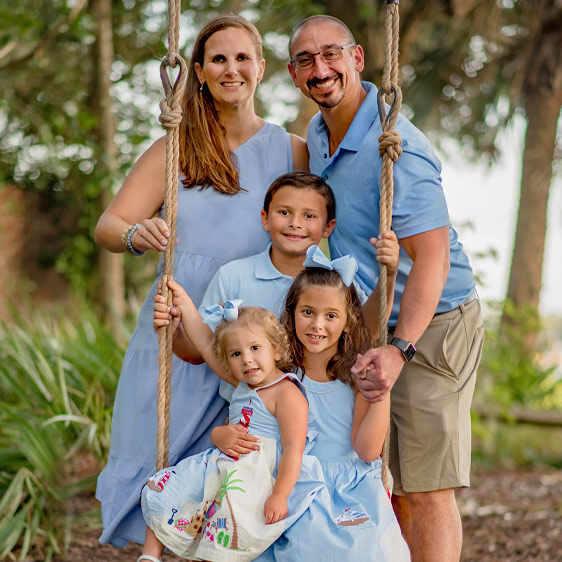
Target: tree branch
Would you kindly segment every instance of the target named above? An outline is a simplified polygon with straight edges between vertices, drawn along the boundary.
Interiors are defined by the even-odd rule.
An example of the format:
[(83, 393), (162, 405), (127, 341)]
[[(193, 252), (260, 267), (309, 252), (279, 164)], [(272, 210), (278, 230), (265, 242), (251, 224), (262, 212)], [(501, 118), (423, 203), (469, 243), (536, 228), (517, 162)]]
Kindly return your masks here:
[(526, 408), (514, 406), (506, 413), (490, 411), (482, 407), (473, 409), (476, 414), (484, 419), (501, 420), (510, 423), (526, 424), (546, 426), (557, 427), (562, 427), (562, 413), (555, 410), (533, 410)]
[[(66, 17), (62, 20), (41, 39), (36, 44), (28, 53), (19, 57), (0, 64), (0, 70), (4, 70), (40, 57), (46, 48), (55, 38), (58, 35), (66, 29), (70, 23), (74, 21), (87, 3), (87, 0), (79, 0)], [(0, 59), (5, 58), (14, 48), (16, 44), (8, 43), (0, 53)]]

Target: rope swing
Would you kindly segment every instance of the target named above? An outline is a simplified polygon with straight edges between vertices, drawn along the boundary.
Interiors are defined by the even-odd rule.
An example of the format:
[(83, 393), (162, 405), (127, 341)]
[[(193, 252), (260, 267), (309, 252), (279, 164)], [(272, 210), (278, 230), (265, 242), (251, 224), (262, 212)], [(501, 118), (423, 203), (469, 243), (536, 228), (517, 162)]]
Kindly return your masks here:
[[(402, 152), (400, 134), (394, 129), (401, 106), (402, 94), (398, 82), (399, 65), (398, 60), (399, 34), (399, 0), (386, 0), (387, 8), (385, 23), (384, 69), (381, 87), (378, 91), (378, 106), (382, 129), (382, 133), (379, 139), (379, 151), (382, 158), (382, 165), (380, 187), (380, 216), (379, 233), (391, 229), (393, 198), (393, 166)], [(379, 323), (380, 329), (380, 346), (386, 346), (388, 341), (387, 316), (387, 265), (380, 263), (379, 289), (380, 305)], [(389, 448), (390, 426), (384, 441), (382, 457), (382, 481), (387, 492), (390, 486), (389, 465)], [(385, 96), (393, 96), (391, 106), (387, 115), (384, 100)]]
[[(186, 63), (179, 53), (179, 21), (181, 6), (181, 0), (168, 0), (168, 52), (162, 61), (160, 71), (165, 97), (160, 103), (161, 113), (159, 119), (166, 132), (166, 182), (164, 202), (166, 223), (171, 231), (164, 255), (163, 274), (160, 281), (160, 288), (167, 305), (172, 306), (172, 293), (168, 287), (168, 280), (173, 280), (174, 253), (176, 237), (177, 191), (179, 176), (179, 127), (182, 117), (181, 101), (186, 81), (187, 69)], [(159, 346), (159, 367), (157, 413), (158, 424), (157, 431), (157, 450), (156, 469), (160, 470), (169, 465), (169, 427), (172, 365), (172, 342), (173, 333), (172, 323), (158, 329)], [(174, 85), (170, 80), (167, 67), (174, 68), (179, 65), (179, 70)]]
[[(159, 286), (168, 307), (172, 305), (172, 294), (167, 284), (173, 277), (173, 267), (176, 236), (177, 190), (179, 179), (179, 127), (182, 117), (181, 101), (187, 77), (187, 65), (179, 53), (179, 21), (181, 6), (181, 0), (168, 0), (168, 52), (162, 61), (160, 71), (165, 97), (160, 103), (160, 122), (166, 130), (166, 183), (164, 203), (165, 211), (165, 220), (170, 230), (169, 240), (164, 253), (164, 266)], [(401, 106), (402, 94), (398, 84), (399, 0), (386, 0), (387, 8), (385, 23), (385, 59), (382, 83), (378, 93), (378, 104), (382, 130), (379, 140), (379, 150), (382, 157), (382, 166), (380, 188), (380, 218), (379, 233), (391, 228), (392, 217), (393, 189), (393, 166), (402, 152), (400, 135), (394, 128)], [(157, 414), (158, 420), (156, 469), (160, 470), (168, 465), (169, 447), (169, 430), (172, 360), (172, 322), (158, 330), (159, 348), (159, 368)], [(388, 338), (386, 315), (387, 305), (387, 272), (385, 264), (380, 264), (380, 346), (386, 345)], [(385, 489), (389, 490), (389, 473), (388, 460), (389, 430), (386, 435), (383, 450), (382, 480)], [(170, 80), (167, 67), (174, 68), (179, 65), (179, 71), (173, 86)], [(394, 97), (387, 115), (384, 100), (385, 95)]]

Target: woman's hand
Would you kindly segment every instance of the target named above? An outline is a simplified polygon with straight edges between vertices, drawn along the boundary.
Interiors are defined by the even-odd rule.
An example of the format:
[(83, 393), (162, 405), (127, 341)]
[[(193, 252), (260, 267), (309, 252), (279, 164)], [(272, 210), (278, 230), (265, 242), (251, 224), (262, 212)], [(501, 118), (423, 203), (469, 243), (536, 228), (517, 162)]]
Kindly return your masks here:
[(242, 454), (247, 454), (259, 449), (258, 439), (256, 436), (249, 434), (247, 428), (239, 424), (230, 424), (228, 425), (218, 426), (213, 429), (211, 433), (211, 439), (214, 445), (222, 452), (233, 458), (239, 458)]
[(399, 262), (399, 251), (400, 247), (396, 235), (393, 231), (389, 230), (380, 234), (378, 238), (371, 238), (370, 242), (376, 249), (376, 258), (378, 262), (386, 264), (388, 274), (391, 275), (397, 274)]
[(142, 252), (149, 250), (160, 252), (165, 251), (170, 234), (168, 226), (164, 220), (157, 217), (149, 219), (146, 219), (139, 223), (141, 225), (135, 231), (131, 238), (131, 244), (138, 251)]

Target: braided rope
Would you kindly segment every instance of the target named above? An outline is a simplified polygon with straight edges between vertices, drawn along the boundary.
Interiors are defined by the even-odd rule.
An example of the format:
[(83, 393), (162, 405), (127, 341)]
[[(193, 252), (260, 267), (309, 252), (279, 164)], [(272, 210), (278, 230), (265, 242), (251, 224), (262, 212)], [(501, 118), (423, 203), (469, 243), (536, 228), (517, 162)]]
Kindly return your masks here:
[[(179, 20), (181, 5), (181, 0), (168, 0), (169, 15), (168, 24), (168, 53), (162, 61), (160, 71), (165, 97), (160, 103), (161, 114), (159, 119), (166, 132), (166, 184), (164, 201), (166, 222), (170, 230), (170, 237), (164, 253), (164, 265), (160, 288), (168, 306), (172, 305), (172, 294), (166, 283), (173, 278), (174, 251), (176, 238), (177, 188), (179, 180), (179, 126), (182, 116), (181, 101), (186, 80), (187, 66), (182, 57), (178, 54), (179, 34)], [(169, 465), (169, 431), (172, 361), (172, 323), (158, 330), (159, 350), (159, 367), (157, 413), (158, 422), (157, 433), (157, 450), (156, 469), (159, 470)], [(167, 67), (174, 68), (179, 65), (179, 70), (175, 83), (171, 84)]]
[[(393, 192), (393, 166), (402, 152), (400, 134), (394, 129), (401, 105), (402, 94), (398, 84), (399, 11), (398, 0), (387, 0), (387, 9), (385, 21), (385, 61), (381, 89), (379, 93), (379, 110), (382, 128), (382, 133), (379, 139), (379, 150), (382, 157), (382, 166), (380, 186), (380, 218), (379, 233), (390, 229), (392, 220)], [(379, 292), (380, 300), (379, 320), (380, 332), (380, 346), (387, 345), (388, 340), (387, 319), (387, 268), (385, 264), (380, 264)], [(385, 489), (389, 490), (390, 483), (389, 466), (389, 449), (390, 427), (385, 438), (382, 456), (382, 479)], [(388, 116), (385, 110), (384, 99), (384, 95), (395, 95)]]

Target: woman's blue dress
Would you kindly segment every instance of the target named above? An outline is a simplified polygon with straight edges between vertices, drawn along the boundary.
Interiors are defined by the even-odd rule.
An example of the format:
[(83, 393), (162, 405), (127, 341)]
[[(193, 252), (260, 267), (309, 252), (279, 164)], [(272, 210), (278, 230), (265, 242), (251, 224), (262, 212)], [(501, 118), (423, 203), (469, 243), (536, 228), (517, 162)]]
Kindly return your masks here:
[(409, 550), (403, 538), (389, 498), (381, 482), (381, 460), (367, 463), (360, 460), (351, 445), (351, 432), (354, 403), (354, 393), (350, 386), (338, 380), (327, 382), (316, 382), (304, 376), (302, 382), (306, 389), (309, 402), (310, 429), (318, 432), (308, 453), (317, 457), (323, 470), (325, 487), (320, 489), (308, 510), (258, 560), (263, 561), (289, 562), (306, 561), (339, 562), (346, 560), (369, 562), (410, 562)]
[[(234, 151), (240, 172), (240, 184), (245, 190), (233, 195), (221, 194), (212, 189), (186, 189), (180, 184), (178, 191), (177, 235), (179, 242), (175, 250), (174, 279), (188, 291), (197, 307), (211, 279), (220, 266), (230, 261), (258, 253), (266, 247), (270, 238), (263, 229), (260, 214), (265, 193), (274, 179), (294, 169), (290, 135), (282, 128), (267, 122), (256, 134)], [(102, 506), (103, 532), (99, 541), (124, 548), (129, 540), (143, 544), (146, 527), (139, 504), (139, 494), (148, 477), (155, 473), (157, 419), (156, 410), (158, 367), (158, 338), (153, 328), (153, 298), (158, 287), (155, 281), (141, 309), (137, 325), (129, 344), (123, 363), (114, 406), (110, 452), (107, 465), (99, 476), (96, 495)], [(225, 403), (218, 395), (219, 379), (205, 364), (194, 366), (174, 357), (171, 389), (169, 465), (174, 465), (184, 458), (211, 447), (210, 434), (212, 427), (225, 421), (228, 412)], [(161, 261), (156, 279), (160, 279), (162, 271)]]
[[(152, 477), (142, 491), (142, 510), (147, 523), (162, 543), (182, 558), (220, 562), (250, 562), (268, 547), (305, 512), (322, 486), (322, 471), (316, 458), (304, 454), (299, 477), (288, 499), (288, 517), (274, 524), (265, 524), (264, 505), (272, 490), (281, 453), (281, 440), (278, 421), (267, 409), (260, 397), (260, 389), (252, 390), (243, 382), (234, 390), (230, 407), (230, 420), (247, 426), (249, 433), (260, 437), (260, 449), (234, 460), (217, 449), (211, 449), (183, 460), (176, 466), (162, 470)], [(291, 374), (284, 374), (268, 385), (272, 386), (289, 377), (305, 395), (302, 384)]]

